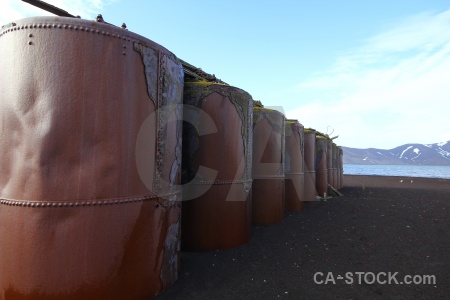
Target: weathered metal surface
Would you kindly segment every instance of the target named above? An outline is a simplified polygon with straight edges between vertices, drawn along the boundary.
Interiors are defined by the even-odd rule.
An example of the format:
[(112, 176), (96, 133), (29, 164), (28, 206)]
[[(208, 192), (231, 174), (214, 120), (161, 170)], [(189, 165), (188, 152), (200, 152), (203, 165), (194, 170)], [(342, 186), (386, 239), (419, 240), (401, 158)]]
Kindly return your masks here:
[(39, 17), (21, 20), (2, 28), (0, 34), (0, 125), (0, 153), (0, 289), (0, 299), (149, 299), (176, 281), (179, 265), (180, 206), (181, 148), (181, 122), (175, 122), (182, 115), (183, 70), (176, 57), (162, 47), (140, 36), (120, 28), (102, 23), (71, 18)]
[(340, 150), (340, 146), (336, 147), (337, 164), (336, 171), (336, 189), (340, 189), (341, 187), (341, 161)]
[(343, 160), (343, 151), (342, 147), (338, 147), (339, 151), (339, 164), (340, 168), (339, 173), (339, 188), (343, 188), (344, 186), (343, 173), (344, 169)]
[(327, 164), (326, 162), (327, 168), (327, 182), (332, 186), (335, 188), (338, 188), (334, 186), (333, 186), (334, 172), (333, 173), (332, 162), (333, 150), (332, 146), (332, 142), (333, 141), (329, 140), (327, 142)]
[(311, 201), (315, 201), (317, 194), (315, 183), (316, 183), (315, 158), (316, 154), (316, 131), (311, 129), (304, 129), (304, 174), (305, 172), (304, 192), (305, 202), (307, 203)]
[(327, 146), (328, 140), (324, 137), (320, 136), (316, 136), (316, 152), (315, 161), (316, 181), (316, 185), (315, 183), (317, 193), (320, 197), (324, 197), (327, 193), (328, 189), (327, 170)]
[(304, 192), (304, 161), (303, 157), (304, 147), (304, 127), (296, 120), (286, 120), (285, 143), (285, 195), (286, 209), (290, 211), (297, 212), (303, 208)]
[[(251, 201), (252, 135), (253, 101), (250, 95), (243, 90), (230, 86), (202, 81), (186, 82), (184, 94), (184, 117), (185, 121), (183, 135), (183, 176), (184, 190), (182, 226), (182, 249), (193, 251), (214, 250), (235, 247), (247, 242), (250, 237), (251, 225)], [(211, 170), (205, 173), (206, 168)]]
[(253, 224), (263, 225), (267, 225), (279, 222), (284, 218), (285, 204), (284, 168), (285, 152), (285, 118), (283, 114), (277, 111), (260, 107), (255, 107), (253, 121), (253, 178), (252, 193), (253, 197), (252, 208), (252, 216)]
[(337, 187), (338, 185), (338, 181), (339, 173), (338, 169), (339, 161), (339, 155), (337, 147), (338, 146), (334, 143), (332, 143), (332, 165), (333, 179), (332, 183), (330, 183), (332, 186)]

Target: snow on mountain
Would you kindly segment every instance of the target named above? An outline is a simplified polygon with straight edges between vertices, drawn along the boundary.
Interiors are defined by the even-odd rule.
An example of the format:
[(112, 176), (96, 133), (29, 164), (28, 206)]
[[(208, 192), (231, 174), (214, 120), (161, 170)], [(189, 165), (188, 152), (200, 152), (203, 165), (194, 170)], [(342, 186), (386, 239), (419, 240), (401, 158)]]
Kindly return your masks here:
[(387, 150), (371, 148), (367, 149), (361, 149), (345, 147), (342, 147), (344, 151), (344, 163), (349, 164), (400, 164), (423, 165), (450, 165), (450, 141), (431, 144), (408, 144)]
[(409, 149), (413, 147), (414, 146), (410, 146), (408, 147), (404, 150), (403, 151), (400, 155), (400, 158), (402, 158), (405, 152), (409, 150)]

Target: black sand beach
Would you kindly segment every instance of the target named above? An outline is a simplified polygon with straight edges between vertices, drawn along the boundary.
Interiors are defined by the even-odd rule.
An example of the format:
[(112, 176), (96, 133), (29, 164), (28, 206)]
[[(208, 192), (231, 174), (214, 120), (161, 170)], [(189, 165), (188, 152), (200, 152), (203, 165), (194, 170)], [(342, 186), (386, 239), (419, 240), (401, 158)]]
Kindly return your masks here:
[[(179, 280), (155, 299), (372, 299), (450, 299), (450, 180), (371, 176), (345, 176), (345, 187), (341, 191), (344, 197), (334, 197), (326, 202), (315, 202), (308, 205), (299, 213), (286, 213), (284, 221), (276, 225), (254, 227), (251, 241), (242, 247), (220, 251), (182, 254), (182, 267)], [(406, 275), (411, 275), (410, 281), (416, 275), (434, 275), (437, 282), (430, 284), (400, 284)], [(379, 277), (380, 282), (371, 283), (374, 279), (371, 274), (359, 275), (355, 272), (371, 272)], [(317, 271), (324, 274), (316, 277), (323, 284), (316, 284), (313, 279)], [(392, 275), (398, 272), (389, 285), (389, 271)], [(354, 284), (349, 284), (351, 275)], [(326, 285), (327, 274), (329, 280)]]

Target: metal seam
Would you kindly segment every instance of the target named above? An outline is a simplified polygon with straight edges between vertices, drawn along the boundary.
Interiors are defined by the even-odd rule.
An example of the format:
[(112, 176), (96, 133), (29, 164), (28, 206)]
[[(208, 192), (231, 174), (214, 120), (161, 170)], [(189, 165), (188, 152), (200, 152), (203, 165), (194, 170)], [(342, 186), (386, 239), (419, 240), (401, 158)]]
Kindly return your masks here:
[(98, 200), (91, 199), (93, 200), (72, 201), (68, 202), (62, 201), (39, 201), (19, 200), (3, 198), (0, 198), (0, 205), (17, 206), (29, 207), (44, 208), (48, 207), (49, 208), (75, 207), (92, 206), (114, 205), (130, 203), (141, 202), (161, 198), (165, 198), (181, 193), (181, 190), (176, 192), (163, 195), (150, 195), (134, 197), (122, 198), (115, 198), (107, 200), (106, 199)]
[(60, 29), (73, 30), (88, 33), (92, 33), (102, 35), (106, 37), (115, 38), (121, 40), (140, 44), (150, 48), (154, 49), (152, 45), (149, 44), (142, 40), (131, 37), (125, 34), (119, 34), (106, 31), (96, 28), (87, 26), (67, 24), (63, 23), (40, 23), (36, 24), (26, 24), (16, 27), (15, 25), (10, 28), (6, 29), (2, 31), (0, 29), (0, 37), (10, 32), (21, 30), (34, 29)]
[(238, 184), (243, 184), (248, 183), (253, 181), (253, 179), (249, 179), (251, 180), (225, 180), (207, 181), (199, 181), (191, 183), (188, 184), (197, 185), (219, 185)]
[(285, 176), (283, 175), (273, 175), (271, 176), (261, 176), (255, 177), (252, 179), (285, 179)]
[(14, 26), (0, 32), (0, 38), (7, 33), (20, 30), (35, 29), (63, 29), (79, 31), (89, 33), (94, 33), (102, 35), (106, 37), (117, 38), (120, 40), (131, 42), (135, 42), (143, 45), (147, 47), (152, 47), (143, 41), (129, 36), (130, 35), (113, 33), (108, 31), (102, 30), (98, 28), (86, 26), (61, 23), (39, 23), (35, 24), (26, 24), (19, 26)]
[(89, 33), (95, 33), (109, 37), (121, 39), (127, 41), (140, 42), (140, 41), (132, 38), (124, 34), (122, 35), (110, 32), (96, 28), (87, 26), (69, 24), (59, 23), (38, 23), (36, 24), (24, 24), (20, 26), (13, 26), (7, 29), (0, 33), (0, 37), (10, 32), (14, 31), (32, 29), (63, 29), (79, 31)]

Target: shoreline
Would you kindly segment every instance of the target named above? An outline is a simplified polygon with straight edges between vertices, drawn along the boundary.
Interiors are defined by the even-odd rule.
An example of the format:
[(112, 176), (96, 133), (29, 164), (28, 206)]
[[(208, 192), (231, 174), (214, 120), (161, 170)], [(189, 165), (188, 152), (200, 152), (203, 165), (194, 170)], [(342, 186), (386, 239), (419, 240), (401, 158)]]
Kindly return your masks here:
[(361, 187), (396, 188), (419, 189), (446, 190), (450, 190), (450, 179), (440, 178), (419, 177), (401, 176), (393, 176), (371, 175), (344, 175), (344, 187)]

